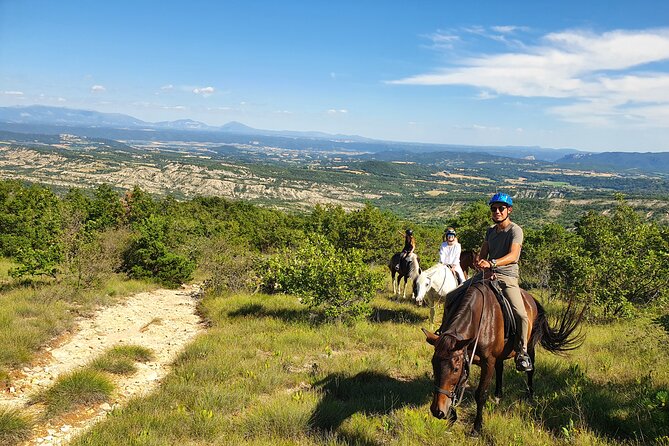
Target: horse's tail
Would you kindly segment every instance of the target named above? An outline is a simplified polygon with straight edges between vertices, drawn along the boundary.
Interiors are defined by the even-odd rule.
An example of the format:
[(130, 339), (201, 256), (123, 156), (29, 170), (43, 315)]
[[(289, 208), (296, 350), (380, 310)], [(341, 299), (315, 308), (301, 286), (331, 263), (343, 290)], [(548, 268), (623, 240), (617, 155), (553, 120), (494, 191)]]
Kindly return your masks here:
[(540, 343), (543, 348), (553, 353), (560, 353), (576, 349), (582, 345), (584, 338), (583, 332), (578, 328), (584, 314), (585, 306), (579, 313), (574, 309), (571, 300), (558, 319), (555, 327), (550, 327), (544, 308), (535, 300), (537, 308), (537, 316), (534, 323), (532, 331), (531, 340), (533, 346)]

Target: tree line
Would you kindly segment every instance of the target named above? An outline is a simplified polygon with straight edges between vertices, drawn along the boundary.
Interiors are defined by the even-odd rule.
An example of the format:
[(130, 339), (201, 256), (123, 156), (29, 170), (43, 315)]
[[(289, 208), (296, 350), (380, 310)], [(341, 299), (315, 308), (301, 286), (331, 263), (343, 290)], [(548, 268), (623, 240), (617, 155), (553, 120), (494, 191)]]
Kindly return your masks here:
[[(70, 281), (74, 287), (91, 287), (110, 274), (122, 273), (132, 278), (148, 279), (171, 287), (194, 278), (205, 279), (207, 290), (216, 293), (246, 291), (287, 292), (299, 296), (305, 304), (322, 309), (327, 318), (355, 318), (369, 314), (371, 298), (382, 288), (384, 267), (392, 254), (402, 249), (402, 231), (412, 228), (419, 244), (416, 250), (425, 266), (435, 263), (445, 227), (455, 226), (464, 249), (478, 249), (491, 219), (485, 201), (471, 203), (442, 225), (414, 223), (368, 204), (350, 212), (338, 206), (316, 205), (310, 213), (290, 213), (217, 197), (199, 197), (181, 202), (171, 196), (155, 197), (137, 187), (120, 193), (105, 183), (92, 190), (72, 189), (60, 196), (46, 187), (5, 180), (0, 183), (0, 254), (17, 262), (10, 274), (26, 282), (44, 279)], [(642, 309), (666, 304), (669, 296), (669, 227), (647, 220), (628, 205), (621, 194), (616, 196), (617, 206), (605, 213), (591, 211), (583, 214), (568, 228), (552, 223), (526, 228), (521, 262), (521, 280), (523, 287), (548, 289), (550, 298), (579, 300), (590, 303), (590, 316), (605, 319), (632, 316)]]

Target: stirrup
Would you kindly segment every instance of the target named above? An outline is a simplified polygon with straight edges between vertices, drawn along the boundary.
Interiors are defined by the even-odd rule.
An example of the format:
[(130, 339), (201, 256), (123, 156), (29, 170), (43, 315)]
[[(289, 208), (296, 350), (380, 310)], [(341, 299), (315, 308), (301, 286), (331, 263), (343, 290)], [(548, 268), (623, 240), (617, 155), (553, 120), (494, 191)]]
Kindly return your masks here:
[(533, 366), (531, 360), (529, 356), (526, 352), (522, 352), (517, 354), (516, 359), (516, 370), (523, 372), (528, 372), (533, 370)]

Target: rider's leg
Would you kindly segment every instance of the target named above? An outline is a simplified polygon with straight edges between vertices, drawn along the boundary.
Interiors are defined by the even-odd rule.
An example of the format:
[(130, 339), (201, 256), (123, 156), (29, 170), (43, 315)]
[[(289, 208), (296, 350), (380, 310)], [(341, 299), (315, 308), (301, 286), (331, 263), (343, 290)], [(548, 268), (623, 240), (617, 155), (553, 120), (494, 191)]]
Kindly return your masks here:
[(510, 303), (518, 323), (519, 342), (517, 360), (517, 369), (524, 371), (532, 370), (531, 361), (527, 353), (528, 332), (529, 328), (529, 321), (520, 289), (517, 278), (497, 274), (497, 277), (501, 285), (503, 291)]
[(455, 264), (457, 265), (454, 265), (454, 269), (457, 275), (459, 280), (459, 284), (461, 284), (466, 280), (464, 274), (464, 273), (460, 265), (459, 264)]

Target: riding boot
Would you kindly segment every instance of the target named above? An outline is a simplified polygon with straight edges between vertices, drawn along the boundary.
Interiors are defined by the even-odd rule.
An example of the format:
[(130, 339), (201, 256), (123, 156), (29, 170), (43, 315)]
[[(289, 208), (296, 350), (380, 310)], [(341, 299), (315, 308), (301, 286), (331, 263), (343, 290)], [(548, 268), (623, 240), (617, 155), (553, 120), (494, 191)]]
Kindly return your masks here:
[(528, 372), (533, 370), (532, 362), (526, 350), (523, 349), (517, 354), (515, 359), (516, 365), (516, 370), (523, 372)]

